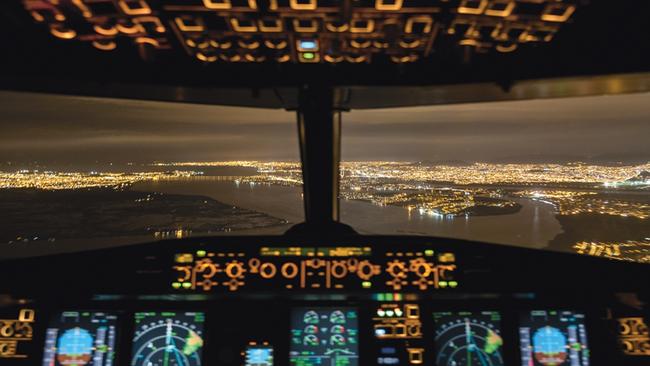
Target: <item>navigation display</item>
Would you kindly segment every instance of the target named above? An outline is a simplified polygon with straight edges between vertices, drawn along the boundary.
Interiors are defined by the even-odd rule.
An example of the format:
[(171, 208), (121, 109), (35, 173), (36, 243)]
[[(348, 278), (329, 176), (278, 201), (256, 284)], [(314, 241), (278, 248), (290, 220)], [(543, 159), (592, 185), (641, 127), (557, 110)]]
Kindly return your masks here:
[(584, 314), (568, 311), (543, 310), (521, 313), (519, 330), (520, 336), (521, 360), (522, 366), (589, 366), (589, 353)]
[(42, 366), (110, 366), (114, 365), (115, 355), (117, 315), (98, 312), (90, 312), (68, 311), (59, 314), (51, 320), (50, 325), (46, 332), (45, 346)]
[(131, 366), (150, 366), (154, 365), (167, 366), (198, 366), (202, 365), (203, 330), (205, 319), (204, 312), (141, 312), (135, 314), (135, 333), (133, 341), (133, 350)]
[(245, 366), (273, 366), (273, 348), (268, 346), (250, 346), (246, 349), (245, 356)]
[(501, 317), (499, 312), (487, 311), (479, 312), (438, 312), (433, 314), (435, 325), (435, 353), (436, 357), (435, 366), (455, 366), (459, 365), (476, 366), (503, 366), (504, 362), (501, 350), (503, 345), (500, 326)]
[(291, 319), (291, 331), (290, 364), (297, 366), (309, 366), (313, 365), (326, 366), (358, 366), (358, 323), (357, 310), (350, 308), (340, 308), (328, 307), (326, 308), (296, 308), (292, 310)]

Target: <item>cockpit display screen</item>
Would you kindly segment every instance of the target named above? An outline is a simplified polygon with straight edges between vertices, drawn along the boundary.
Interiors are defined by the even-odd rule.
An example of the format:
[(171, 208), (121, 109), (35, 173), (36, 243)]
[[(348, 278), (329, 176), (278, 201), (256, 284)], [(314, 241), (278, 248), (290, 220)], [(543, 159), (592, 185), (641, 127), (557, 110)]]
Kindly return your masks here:
[(293, 308), (291, 316), (291, 330), (290, 363), (295, 366), (358, 366), (358, 322), (357, 311), (352, 308), (330, 307), (316, 307), (314, 308)]
[(520, 335), (521, 361), (521, 366), (589, 366), (589, 353), (584, 314), (570, 311), (538, 310), (521, 314), (519, 331)]
[(245, 366), (273, 366), (273, 348), (268, 346), (250, 346), (246, 349), (245, 356)]
[(504, 362), (502, 353), (503, 339), (501, 335), (501, 317), (498, 312), (490, 311), (481, 311), (479, 312), (440, 312), (434, 313), (435, 331), (435, 365), (440, 366), (467, 365), (503, 366)]
[(169, 365), (186, 366), (198, 366), (202, 364), (203, 333), (205, 318), (205, 314), (201, 312), (141, 312), (135, 314), (135, 334), (133, 340), (133, 349), (131, 366)]
[(71, 365), (88, 366), (114, 366), (117, 325), (117, 315), (99, 312), (67, 311), (59, 314), (50, 322), (50, 326), (46, 332), (43, 366), (67, 366)]

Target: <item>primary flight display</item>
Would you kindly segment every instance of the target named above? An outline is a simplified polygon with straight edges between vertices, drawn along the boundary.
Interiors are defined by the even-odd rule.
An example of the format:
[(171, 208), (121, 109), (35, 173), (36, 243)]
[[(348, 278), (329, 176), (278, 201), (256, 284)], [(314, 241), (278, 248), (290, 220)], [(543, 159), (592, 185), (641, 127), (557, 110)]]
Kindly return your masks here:
[(67, 311), (56, 315), (51, 321), (46, 333), (43, 361), (43, 366), (114, 366), (115, 354), (115, 346), (117, 334), (117, 315), (108, 313), (83, 311)]
[(589, 366), (590, 356), (587, 339), (587, 334), (585, 324), (585, 315), (579, 312), (550, 310), (536, 310), (521, 314), (519, 331), (520, 335), (521, 361), (521, 366)]

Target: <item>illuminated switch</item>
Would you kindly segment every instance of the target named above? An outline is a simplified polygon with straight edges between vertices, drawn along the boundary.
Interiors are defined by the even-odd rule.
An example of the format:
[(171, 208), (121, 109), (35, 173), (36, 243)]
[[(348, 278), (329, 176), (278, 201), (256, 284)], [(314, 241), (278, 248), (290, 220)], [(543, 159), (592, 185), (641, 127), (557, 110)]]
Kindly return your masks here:
[(222, 10), (231, 9), (232, 7), (230, 0), (203, 0), (203, 2), (204, 6), (208, 9), (217, 10)]
[(281, 20), (279, 19), (260, 19), (259, 21), (258, 19), (259, 30), (266, 33), (273, 32), (282, 32), (283, 30), (283, 24)]
[(392, 326), (386, 325), (376, 325), (375, 328), (375, 336), (378, 338), (383, 338), (392, 337), (394, 332), (394, 330)]
[(400, 337), (404, 337), (407, 335), (406, 326), (403, 324), (399, 324), (395, 326), (395, 336)]
[(461, 14), (468, 14), (477, 15), (482, 14), (488, 5), (488, 0), (463, 0), (457, 10)]
[(419, 319), (420, 315), (419, 314), (419, 306), (417, 305), (406, 305), (405, 307), (406, 313), (406, 317), (410, 319)]
[(422, 336), (420, 323), (418, 321), (418, 324), (414, 324), (409, 326), (408, 329), (408, 336), (411, 337), (418, 338)]
[(141, 15), (146, 15), (151, 13), (151, 9), (146, 1), (141, 0), (133, 1), (120, 0), (118, 3), (120, 8), (124, 14), (132, 16)]
[(353, 33), (369, 33), (373, 32), (375, 23), (374, 24), (374, 20), (370, 19), (358, 19), (352, 21), (350, 27), (350, 32)]
[(376, 0), (375, 3), (375, 7), (377, 10), (386, 11), (394, 11), (399, 10), (401, 9), (403, 4), (403, 0)]
[(424, 359), (423, 355), (424, 353), (424, 349), (420, 348), (407, 348), (408, 355), (409, 359), (409, 364), (416, 365), (424, 364), (423, 363)]
[(297, 49), (302, 52), (306, 52), (317, 51), (319, 50), (319, 45), (318, 40), (312, 39), (303, 39), (297, 41)]
[(290, 7), (295, 10), (315, 10), (317, 7), (317, 0), (290, 0)]
[(301, 52), (303, 53), (299, 53), (299, 58), (300, 62), (305, 63), (316, 63), (320, 61), (320, 57), (318, 53), (310, 52)]
[(438, 255), (438, 261), (442, 263), (448, 263), (455, 262), (455, 257), (454, 253), (442, 253)]
[(194, 258), (192, 254), (190, 253), (183, 253), (179, 254), (176, 254), (175, 257), (175, 262), (178, 263), (192, 263), (194, 260)]
[(313, 33), (318, 32), (319, 28), (319, 22), (314, 19), (308, 19), (293, 19), (293, 25), (294, 31), (300, 33)]
[(516, 6), (516, 2), (513, 0), (498, 0), (491, 3), (485, 11), (485, 14), (490, 16), (507, 17), (511, 15), (513, 11)]

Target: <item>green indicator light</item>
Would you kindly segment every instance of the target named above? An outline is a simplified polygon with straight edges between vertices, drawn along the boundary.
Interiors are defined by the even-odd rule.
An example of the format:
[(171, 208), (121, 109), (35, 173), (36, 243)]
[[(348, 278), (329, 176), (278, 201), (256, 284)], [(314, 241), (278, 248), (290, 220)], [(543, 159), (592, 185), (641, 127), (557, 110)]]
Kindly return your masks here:
[(192, 285), (190, 284), (192, 283), (186, 282), (182, 284), (182, 287), (186, 289), (190, 288)]
[(428, 249), (424, 251), (425, 255), (428, 256), (433, 256), (434, 254), (434, 250), (430, 249)]
[(177, 282), (173, 282), (175, 283), (172, 283), (172, 287), (175, 289), (179, 289), (181, 287), (181, 283)]
[(376, 299), (379, 301), (385, 301), (385, 297), (383, 293), (378, 293), (380, 294), (376, 294)]
[(365, 288), (371, 288), (372, 284), (370, 281), (363, 281), (362, 283), (362, 287)]
[(315, 58), (315, 54), (311, 52), (306, 52), (302, 54), (302, 57), (307, 60), (313, 60)]
[(445, 288), (449, 285), (448, 284), (447, 281), (440, 281), (439, 284), (440, 287)]
[(458, 286), (458, 282), (456, 281), (449, 281), (448, 283), (449, 287), (454, 288)]
[(195, 253), (197, 253), (197, 256), (202, 257), (206, 256), (206, 254), (207, 254), (205, 250), (199, 250)]
[(385, 295), (386, 300), (389, 301), (393, 301), (394, 297), (393, 299), (393, 294), (391, 293), (389, 293)]

